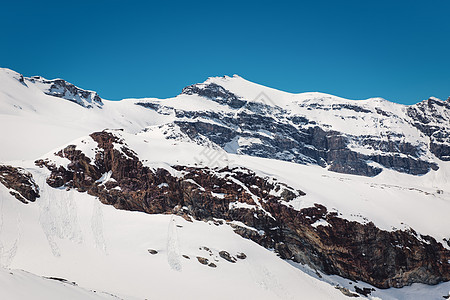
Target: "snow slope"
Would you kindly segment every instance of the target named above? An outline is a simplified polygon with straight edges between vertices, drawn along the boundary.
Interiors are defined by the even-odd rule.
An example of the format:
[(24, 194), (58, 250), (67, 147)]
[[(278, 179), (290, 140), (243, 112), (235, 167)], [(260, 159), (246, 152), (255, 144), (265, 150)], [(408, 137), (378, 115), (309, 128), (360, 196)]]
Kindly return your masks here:
[(90, 300), (113, 299), (121, 299), (111, 294), (98, 291), (91, 291), (81, 288), (74, 284), (69, 282), (63, 282), (57, 279), (53, 279), (43, 278), (21, 270), (9, 270), (0, 268), (0, 277), (1, 295), (2, 299), (15, 300), (31, 299), (36, 300), (61, 300), (59, 299), (76, 300), (83, 299)]
[(0, 161), (20, 159), (33, 159), (65, 143), (95, 131), (107, 128), (124, 128), (132, 132), (138, 132), (144, 127), (153, 124), (158, 121), (158, 115), (153, 112), (125, 101), (114, 102), (106, 101), (105, 105), (101, 108), (96, 107), (89, 109), (58, 97), (51, 96), (44, 94), (40, 87), (28, 82), (23, 83), (19, 81), (21, 75), (8, 69), (0, 69), (0, 116), (1, 120), (0, 133), (3, 147), (0, 153)]

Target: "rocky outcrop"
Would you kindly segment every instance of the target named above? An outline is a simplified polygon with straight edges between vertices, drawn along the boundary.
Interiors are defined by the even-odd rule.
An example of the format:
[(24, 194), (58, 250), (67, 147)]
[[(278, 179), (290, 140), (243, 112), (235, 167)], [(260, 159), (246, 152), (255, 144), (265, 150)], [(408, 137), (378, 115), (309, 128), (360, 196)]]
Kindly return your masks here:
[(1, 183), (10, 190), (10, 194), (20, 201), (24, 203), (33, 202), (39, 197), (39, 187), (35, 182), (31, 174), (23, 169), (15, 167), (3, 165), (0, 165), (0, 183)]
[(33, 76), (25, 79), (28, 83), (34, 84), (46, 94), (52, 96), (58, 97), (78, 104), (84, 107), (89, 108), (97, 107), (101, 108), (103, 105), (102, 99), (98, 95), (96, 92), (84, 90), (64, 80), (60, 79), (48, 80), (42, 77), (38, 76)]
[(221, 86), (214, 83), (208, 84), (197, 84), (186, 87), (182, 89), (182, 94), (191, 95), (195, 94), (201, 96), (205, 97), (211, 100), (218, 102), (218, 103), (228, 105), (233, 108), (239, 108), (243, 107), (247, 102), (240, 99), (240, 98), (231, 92), (225, 89)]
[(450, 161), (450, 100), (444, 101), (434, 98), (429, 98), (429, 99), (412, 106), (408, 107), (408, 115), (412, 120), (412, 124), (423, 133), (430, 138), (430, 151), (439, 158), (444, 161)]
[[(56, 154), (71, 160), (67, 167), (54, 165), (48, 160), (36, 161), (38, 165), (47, 167), (52, 173), (46, 182), (53, 187), (74, 188), (98, 197), (102, 202), (120, 209), (139, 211), (150, 213), (173, 213), (191, 219), (214, 221), (223, 220), (229, 223), (237, 233), (267, 248), (274, 249), (283, 258), (303, 263), (329, 274), (335, 274), (355, 280), (362, 280), (381, 288), (399, 287), (418, 282), (429, 284), (450, 280), (450, 252), (432, 238), (419, 235), (413, 231), (383, 231), (371, 223), (363, 224), (342, 219), (337, 213), (328, 211), (324, 206), (318, 205), (298, 211), (285, 204), (305, 194), (269, 177), (260, 177), (250, 170), (243, 168), (229, 168), (217, 169), (177, 166), (167, 169), (160, 168), (154, 170), (144, 166), (135, 153), (119, 138), (110, 132), (98, 132), (90, 135), (98, 145), (92, 160), (74, 146), (69, 146)], [(224, 251), (221, 256), (225, 259), (236, 260)], [(246, 258), (241, 254), (240, 259)]]
[(400, 287), (417, 282), (436, 284), (443, 280), (450, 280), (450, 252), (434, 239), (428, 236), (421, 236), (412, 230), (406, 231), (385, 231), (378, 228), (372, 223), (363, 224), (340, 218), (336, 212), (328, 212), (324, 206), (316, 204), (315, 207), (305, 208), (298, 212), (288, 207), (275, 202), (268, 202), (266, 207), (270, 213), (278, 219), (283, 220), (282, 234), (283, 238), (282, 244), (278, 246), (282, 257), (308, 264), (329, 274), (336, 274), (354, 280), (362, 280), (380, 288), (395, 287)]

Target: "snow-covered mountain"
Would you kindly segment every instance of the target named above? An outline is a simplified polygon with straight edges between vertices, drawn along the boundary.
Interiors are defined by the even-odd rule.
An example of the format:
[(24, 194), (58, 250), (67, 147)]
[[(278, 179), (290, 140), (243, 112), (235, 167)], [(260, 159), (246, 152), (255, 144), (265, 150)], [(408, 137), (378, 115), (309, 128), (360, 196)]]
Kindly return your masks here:
[(353, 294), (384, 299), (415, 299), (447, 296), (450, 289), (450, 220), (447, 216), (450, 206), (450, 102), (432, 98), (411, 106), (398, 105), (379, 98), (355, 101), (320, 93), (290, 94), (252, 83), (238, 76), (210, 78), (206, 82), (185, 87), (179, 96), (167, 99), (127, 99), (111, 102), (60, 79), (48, 80), (37, 76), (28, 78), (8, 69), (0, 69), (0, 135), (2, 142), (0, 153), (0, 262), (3, 267), (25, 270), (41, 276), (64, 278), (90, 290), (99, 290), (126, 299), (174, 299), (190, 295), (194, 298), (335, 299)]

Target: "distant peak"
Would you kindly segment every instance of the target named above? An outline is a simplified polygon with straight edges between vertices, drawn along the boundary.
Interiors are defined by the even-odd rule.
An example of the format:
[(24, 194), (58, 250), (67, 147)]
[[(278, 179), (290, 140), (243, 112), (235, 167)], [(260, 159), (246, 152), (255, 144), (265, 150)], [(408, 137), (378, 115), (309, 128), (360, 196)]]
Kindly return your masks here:
[(96, 92), (82, 89), (62, 79), (56, 79), (48, 80), (40, 76), (33, 76), (31, 77), (25, 78), (26, 81), (34, 84), (40, 90), (47, 95), (58, 97), (78, 104), (84, 107), (88, 108), (92, 108), (95, 106), (101, 108), (103, 104), (102, 100)]
[(206, 82), (198, 84), (191, 85), (186, 87), (182, 89), (182, 94), (189, 95), (196, 95), (204, 97), (217, 102), (221, 104), (225, 104), (231, 107), (235, 108), (239, 108), (245, 105), (245, 101), (243, 101), (236, 95), (222, 86), (208, 79)]
[(220, 76), (216, 76), (208, 77), (206, 81), (202, 82), (204, 83), (215, 82), (215, 83), (223, 81), (228, 81), (236, 79), (243, 79), (242, 77), (236, 74), (231, 75), (233, 76), (226, 75)]
[(444, 101), (436, 97), (431, 96), (431, 97), (428, 98), (428, 100), (433, 101)]

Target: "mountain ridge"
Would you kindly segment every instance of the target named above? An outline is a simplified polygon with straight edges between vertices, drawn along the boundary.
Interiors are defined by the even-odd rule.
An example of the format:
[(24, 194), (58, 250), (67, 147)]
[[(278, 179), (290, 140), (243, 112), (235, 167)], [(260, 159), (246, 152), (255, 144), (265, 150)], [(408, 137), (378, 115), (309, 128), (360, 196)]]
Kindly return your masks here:
[[(412, 104), (402, 104), (380, 97), (372, 97), (364, 99), (351, 99), (322, 92), (299, 92), (297, 93), (289, 92), (266, 86), (248, 80), (237, 74), (233, 74), (232, 76), (225, 75), (221, 76), (214, 76), (208, 77), (205, 81), (186, 86), (181, 91), (187, 87), (197, 85), (204, 85), (208, 83), (213, 83), (217, 84), (221, 80), (230, 80), (237, 79), (259, 87), (278, 92), (284, 93), (288, 95), (302, 96), (306, 96), (310, 98), (325, 98), (329, 97), (346, 101), (354, 101), (358, 102), (369, 101), (384, 101), (403, 106), (413, 106), (425, 101), (432, 100), (446, 102), (450, 102), (450, 96), (445, 100), (432, 96)], [(17, 76), (20, 83), (26, 79), (31, 79), (49, 81), (63, 81), (67, 84), (75, 86), (78, 89), (86, 92), (97, 93), (93, 90), (84, 89), (62, 78), (47, 79), (42, 76), (38, 75), (29, 76), (27, 77), (7, 67), (0, 67), (0, 72), (8, 73), (13, 76)], [(111, 101), (134, 100), (143, 99), (152, 99), (148, 97), (131, 98), (127, 97), (117, 100), (110, 100), (99, 97), (102, 100)], [(162, 99), (160, 100), (174, 98), (172, 97), (167, 97)]]
[[(250, 82), (238, 76), (209, 77), (205, 82), (188, 86), (177, 97), (164, 99), (129, 99), (125, 101), (103, 101), (95, 92), (82, 90), (62, 80), (48, 80), (38, 77), (25, 78), (21, 75), (6, 69), (2, 73), (9, 73), (21, 83), (27, 82), (34, 85), (46, 95), (63, 98), (86, 108), (105, 108), (105, 102), (121, 120), (121, 127), (126, 122), (133, 122), (122, 106), (133, 104), (152, 110), (157, 113), (158, 124), (173, 123), (192, 139), (197, 141), (206, 139), (228, 152), (306, 163), (317, 164), (337, 172), (369, 176), (375, 176), (387, 167), (402, 172), (420, 175), (439, 168), (436, 159), (450, 160), (450, 137), (447, 132), (450, 128), (450, 100), (444, 101), (431, 98), (410, 106), (398, 104), (379, 98), (355, 101), (321, 93), (305, 93), (295, 94), (279, 91)], [(133, 116), (137, 123), (142, 121), (146, 112), (140, 112), (138, 116)], [(110, 110), (102, 115), (111, 114)], [(146, 121), (150, 125), (156, 122)], [(92, 130), (104, 129), (99, 127)]]

